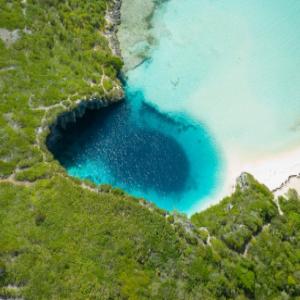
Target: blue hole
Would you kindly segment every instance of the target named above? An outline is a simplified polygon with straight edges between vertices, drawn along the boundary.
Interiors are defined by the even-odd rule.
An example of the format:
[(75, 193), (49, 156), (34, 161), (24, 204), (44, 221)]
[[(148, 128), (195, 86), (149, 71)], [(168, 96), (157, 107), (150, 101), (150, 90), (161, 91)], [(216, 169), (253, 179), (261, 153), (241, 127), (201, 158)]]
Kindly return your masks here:
[(66, 168), (70, 175), (91, 180), (97, 183), (108, 183), (121, 188), (136, 196), (148, 199), (156, 203), (159, 207), (171, 210), (176, 209), (180, 211), (187, 212), (202, 199), (212, 192), (216, 184), (219, 165), (219, 160), (215, 146), (204, 127), (185, 115), (164, 114), (146, 103), (141, 93), (127, 92), (127, 101), (97, 110), (87, 110), (84, 116), (77, 119), (76, 123), (69, 123), (66, 128), (60, 128), (60, 138), (56, 139), (55, 144), (48, 145), (53, 154)]

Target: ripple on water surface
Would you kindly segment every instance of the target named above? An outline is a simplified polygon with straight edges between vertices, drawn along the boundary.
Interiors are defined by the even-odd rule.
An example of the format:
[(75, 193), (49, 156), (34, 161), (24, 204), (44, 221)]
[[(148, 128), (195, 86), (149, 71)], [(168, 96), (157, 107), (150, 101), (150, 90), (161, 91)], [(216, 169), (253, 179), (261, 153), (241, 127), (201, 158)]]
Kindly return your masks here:
[(201, 125), (184, 115), (162, 114), (154, 108), (144, 103), (142, 93), (128, 93), (127, 101), (99, 110), (88, 110), (84, 116), (75, 123), (71, 124), (65, 129), (61, 129), (62, 137), (51, 150), (59, 161), (66, 167), (70, 175), (91, 180), (96, 183), (108, 183), (121, 188), (138, 197), (143, 197), (156, 203), (159, 207), (171, 210), (175, 209), (188, 213), (198, 201), (209, 195), (215, 187), (217, 179), (217, 171), (219, 167), (219, 161), (216, 149), (205, 129)]

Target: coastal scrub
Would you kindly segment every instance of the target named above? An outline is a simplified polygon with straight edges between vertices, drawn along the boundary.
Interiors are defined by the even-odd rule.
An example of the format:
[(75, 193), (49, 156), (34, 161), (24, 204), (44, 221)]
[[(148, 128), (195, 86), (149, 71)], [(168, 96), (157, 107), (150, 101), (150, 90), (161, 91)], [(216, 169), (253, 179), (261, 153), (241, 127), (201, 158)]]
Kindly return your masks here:
[[(300, 295), (300, 200), (296, 192), (291, 191), (287, 197), (278, 199), (283, 214), (279, 213), (271, 192), (249, 175), (245, 175), (247, 189), (239, 185), (235, 193), (207, 211), (196, 214), (191, 218), (159, 209), (145, 200), (135, 198), (109, 186), (99, 186), (87, 181), (82, 181), (69, 177), (47, 149), (45, 142), (50, 126), (60, 114), (78, 107), (79, 103), (93, 99), (112, 101), (120, 99), (120, 84), (117, 75), (122, 65), (120, 58), (113, 56), (103, 33), (105, 29), (105, 12), (113, 5), (113, 1), (99, 0), (81, 1), (77, 0), (61, 1), (40, 0), (2, 1), (0, 3), (0, 27), (10, 31), (18, 29), (18, 39), (9, 45), (0, 38), (0, 275), (0, 298), (9, 299), (236, 299), (298, 299)], [(103, 89), (100, 83), (104, 75), (112, 85)]]

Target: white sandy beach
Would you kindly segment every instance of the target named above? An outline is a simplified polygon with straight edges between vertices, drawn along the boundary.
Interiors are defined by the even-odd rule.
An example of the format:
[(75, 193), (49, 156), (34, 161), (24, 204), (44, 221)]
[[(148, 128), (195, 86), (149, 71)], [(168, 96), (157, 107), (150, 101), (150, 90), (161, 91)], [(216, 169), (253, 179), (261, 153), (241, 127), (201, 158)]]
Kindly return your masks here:
[[(276, 190), (279, 189), (276, 194), (280, 194), (280, 190), (284, 190), (282, 185), (290, 185), (287, 181), (290, 176), (294, 176), (300, 174), (300, 146), (298, 148), (291, 150), (272, 156), (268, 157), (264, 157), (261, 159), (252, 163), (250, 163), (244, 166), (244, 170), (254, 175), (256, 179), (262, 182), (272, 190)], [(300, 185), (297, 187), (300, 192)]]
[(290, 188), (295, 189), (300, 195), (300, 146), (287, 151), (283, 151), (279, 153), (267, 156), (263, 156), (249, 162), (239, 160), (237, 154), (230, 156), (226, 175), (224, 173), (225, 181), (223, 187), (216, 192), (213, 196), (201, 201), (200, 205), (197, 206), (192, 209), (191, 213), (203, 210), (208, 207), (219, 202), (223, 198), (234, 192), (235, 188), (236, 180), (242, 172), (247, 172), (251, 174), (260, 182), (264, 184), (272, 191), (273, 191), (275, 196), (285, 195)]

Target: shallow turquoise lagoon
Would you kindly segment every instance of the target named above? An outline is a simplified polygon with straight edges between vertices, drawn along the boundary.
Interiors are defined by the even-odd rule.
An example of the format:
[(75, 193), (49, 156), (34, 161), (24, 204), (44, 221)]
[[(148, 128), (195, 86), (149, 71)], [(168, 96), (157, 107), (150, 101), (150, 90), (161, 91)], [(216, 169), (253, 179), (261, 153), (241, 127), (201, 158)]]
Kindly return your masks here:
[[(145, 99), (164, 112), (182, 111), (192, 116), (208, 128), (225, 153), (232, 151), (243, 153), (244, 156), (257, 156), (281, 150), (294, 144), (299, 144), (300, 100), (300, 0), (170, 0), (161, 5), (154, 15), (149, 31), (148, 36), (130, 27), (122, 26), (119, 35), (123, 35), (125, 30), (141, 36), (138, 44), (147, 44), (151, 51), (147, 50), (148, 60), (127, 73), (129, 87), (144, 91)], [(142, 52), (131, 45), (131, 55), (142, 56)], [(131, 24), (124, 15), (123, 23)], [(129, 45), (123, 43), (124, 49)], [(123, 0), (129, 4), (130, 0)]]

